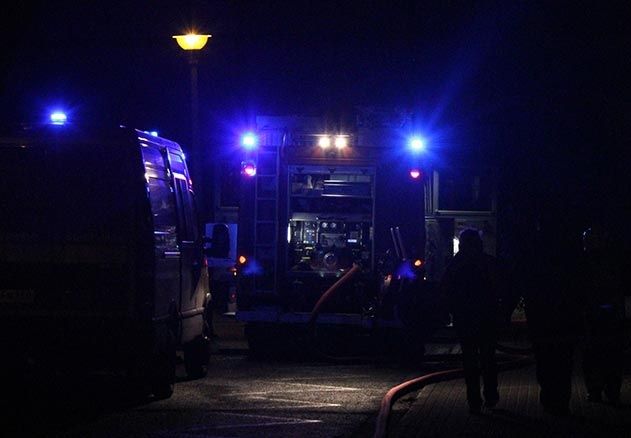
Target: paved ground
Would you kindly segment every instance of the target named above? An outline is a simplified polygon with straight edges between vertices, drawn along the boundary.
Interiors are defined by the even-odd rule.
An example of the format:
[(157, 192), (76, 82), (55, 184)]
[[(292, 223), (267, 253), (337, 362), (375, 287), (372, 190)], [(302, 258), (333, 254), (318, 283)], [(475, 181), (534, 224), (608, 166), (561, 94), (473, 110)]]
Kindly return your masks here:
[(591, 403), (586, 401), (586, 395), (580, 375), (580, 367), (576, 365), (573, 383), (573, 396), (571, 404), (571, 415), (567, 417), (555, 417), (543, 412), (538, 401), (538, 387), (535, 377), (535, 365), (500, 373), (499, 381), (501, 401), (496, 408), (479, 416), (469, 415), (463, 378), (431, 384), (414, 393), (404, 397), (395, 404), (388, 430), (388, 437), (528, 437), (631, 437), (631, 357), (626, 357), (627, 370), (623, 384), (621, 406), (615, 407), (605, 403)]
[[(575, 359), (571, 413), (570, 417), (557, 417), (544, 413), (538, 401), (539, 388), (535, 378), (535, 366), (531, 365), (517, 369), (501, 372), (499, 378), (501, 400), (497, 407), (479, 416), (470, 415), (466, 402), (464, 382), (463, 378), (431, 384), (418, 391), (410, 393), (395, 403), (390, 418), (387, 437), (391, 438), (424, 437), (556, 437), (631, 437), (631, 351), (627, 350), (625, 361), (626, 368), (620, 406), (615, 407), (605, 403), (591, 403), (586, 401), (586, 394), (580, 374), (580, 353)], [(244, 350), (248, 346), (243, 336), (242, 325), (219, 318), (217, 322), (221, 336), (218, 348), (224, 350)], [(428, 353), (443, 356), (457, 357), (459, 350), (457, 345), (447, 341), (429, 346)], [(505, 344), (520, 348), (528, 347), (529, 343), (523, 334), (524, 324), (520, 325), (514, 338), (509, 338)], [(374, 421), (370, 421), (353, 435), (353, 437), (372, 437), (375, 431)], [(499, 356), (505, 360), (507, 356)]]

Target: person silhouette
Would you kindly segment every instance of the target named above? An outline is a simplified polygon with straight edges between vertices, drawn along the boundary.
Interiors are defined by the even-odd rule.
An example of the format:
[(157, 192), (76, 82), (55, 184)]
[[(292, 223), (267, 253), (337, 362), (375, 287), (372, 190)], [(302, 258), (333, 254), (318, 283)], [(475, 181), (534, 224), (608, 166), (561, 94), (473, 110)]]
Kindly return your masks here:
[(583, 375), (589, 401), (601, 402), (603, 393), (611, 404), (619, 404), (623, 373), (624, 323), (624, 292), (622, 286), (622, 274), (620, 258), (615, 252), (608, 233), (601, 226), (595, 225), (582, 232), (583, 254), (579, 271), (582, 278), (580, 284), (583, 288), (584, 304), (585, 338), (583, 353)]
[(554, 211), (549, 211), (537, 218), (534, 229), (528, 240), (529, 246), (522, 255), (520, 272), (519, 276), (523, 293), (529, 337), (532, 343), (536, 362), (536, 377), (540, 388), (539, 399), (545, 413), (557, 416), (570, 415), (569, 406), (572, 390), (572, 374), (577, 341), (582, 332), (581, 311), (581, 297), (578, 293), (576, 271), (579, 252), (578, 239), (572, 239), (569, 235), (569, 231), (561, 226)]
[[(448, 265), (441, 281), (441, 288), (461, 346), (467, 399), (471, 414), (480, 414), (483, 407), (492, 408), (499, 402), (497, 375), (497, 367), (495, 355), (500, 298), (501, 297), (499, 269), (496, 257), (484, 253), (482, 241), (478, 231), (474, 229), (466, 229), (461, 232), (459, 238), (459, 250)], [(480, 375), (482, 375), (483, 384), (484, 406), (480, 391)]]

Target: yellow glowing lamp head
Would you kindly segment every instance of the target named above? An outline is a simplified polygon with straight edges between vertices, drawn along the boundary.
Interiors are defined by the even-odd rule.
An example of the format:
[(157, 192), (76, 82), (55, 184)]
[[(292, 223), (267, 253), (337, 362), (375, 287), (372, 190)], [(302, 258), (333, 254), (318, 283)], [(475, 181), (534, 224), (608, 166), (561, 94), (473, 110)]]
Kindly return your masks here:
[(173, 37), (181, 48), (185, 50), (199, 50), (203, 48), (206, 44), (211, 35), (202, 35), (191, 33), (184, 35), (177, 35), (173, 36)]

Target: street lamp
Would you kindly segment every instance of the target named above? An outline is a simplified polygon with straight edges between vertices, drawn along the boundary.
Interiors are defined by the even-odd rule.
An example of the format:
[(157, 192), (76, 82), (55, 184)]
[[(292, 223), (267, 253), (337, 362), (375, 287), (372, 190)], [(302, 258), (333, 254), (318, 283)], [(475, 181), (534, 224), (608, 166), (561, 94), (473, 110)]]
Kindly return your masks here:
[(201, 35), (193, 33), (183, 35), (178, 35), (172, 36), (183, 50), (201, 50), (206, 44), (211, 35)]
[(195, 178), (199, 180), (196, 190), (201, 200), (201, 204), (204, 205), (203, 190), (201, 167), (201, 157), (198, 121), (199, 117), (198, 96), (198, 74), (197, 70), (198, 58), (197, 54), (207, 43), (211, 35), (202, 35), (192, 32), (185, 35), (175, 35), (173, 36), (180, 48), (187, 52), (191, 73), (191, 121), (192, 139), (191, 150), (193, 158), (192, 167), (192, 172)]

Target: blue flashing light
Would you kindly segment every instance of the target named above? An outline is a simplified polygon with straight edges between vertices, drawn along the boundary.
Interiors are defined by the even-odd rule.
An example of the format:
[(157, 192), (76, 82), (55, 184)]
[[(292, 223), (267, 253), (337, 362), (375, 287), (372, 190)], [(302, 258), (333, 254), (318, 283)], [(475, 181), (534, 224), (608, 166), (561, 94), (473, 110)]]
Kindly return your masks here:
[(416, 275), (413, 270), (410, 262), (406, 260), (401, 263), (402, 264), (397, 267), (396, 273), (397, 277), (401, 278), (410, 279), (415, 279)]
[(155, 137), (158, 137), (158, 132), (156, 131), (150, 131), (149, 134)]
[(67, 115), (63, 112), (59, 111), (55, 111), (50, 114), (50, 120), (52, 124), (57, 125), (64, 125), (67, 121)]
[(258, 139), (256, 135), (250, 132), (243, 135), (241, 141), (242, 146), (247, 150), (253, 150), (257, 147), (258, 143)]
[(261, 265), (255, 260), (251, 260), (244, 268), (242, 272), (244, 276), (256, 276), (262, 274), (263, 274), (263, 269)]
[(425, 151), (426, 147), (426, 140), (419, 136), (415, 136), (409, 139), (409, 147), (411, 151), (415, 153), (419, 153)]

